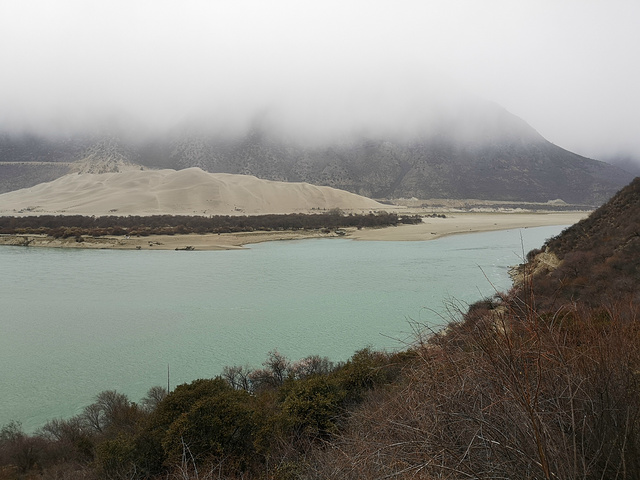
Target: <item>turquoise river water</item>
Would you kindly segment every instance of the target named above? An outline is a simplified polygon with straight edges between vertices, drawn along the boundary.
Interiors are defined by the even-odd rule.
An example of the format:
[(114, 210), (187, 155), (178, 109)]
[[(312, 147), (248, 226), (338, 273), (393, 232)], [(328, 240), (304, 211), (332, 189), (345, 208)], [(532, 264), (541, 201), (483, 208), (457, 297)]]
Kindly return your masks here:
[(402, 349), (411, 341), (413, 321), (436, 329), (448, 320), (448, 303), (464, 305), (509, 288), (508, 266), (522, 262), (523, 253), (541, 245), (546, 239), (560, 232), (563, 227), (543, 227), (453, 236), (422, 242), (369, 242), (340, 239), (325, 239), (261, 243), (242, 250), (200, 252), (84, 250), (11, 247), (0, 247), (0, 427), (13, 419), (21, 422), (26, 431), (33, 431), (52, 418), (67, 418), (80, 412), (100, 391), (115, 389), (137, 402), (152, 385), (166, 385), (169, 364), (171, 386), (197, 379), (219, 375), (226, 364), (259, 367), (269, 351), (276, 349), (294, 361), (314, 353), (337, 361), (346, 360), (356, 351), (367, 346), (389, 350)]

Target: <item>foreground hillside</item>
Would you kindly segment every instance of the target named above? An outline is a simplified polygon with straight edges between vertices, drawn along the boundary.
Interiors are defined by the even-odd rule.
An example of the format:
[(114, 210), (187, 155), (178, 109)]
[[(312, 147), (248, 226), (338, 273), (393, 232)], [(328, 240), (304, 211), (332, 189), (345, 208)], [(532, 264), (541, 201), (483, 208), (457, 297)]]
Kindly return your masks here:
[(578, 298), (592, 306), (600, 305), (608, 308), (617, 303), (630, 302), (634, 304), (639, 301), (638, 290), (640, 283), (640, 271), (638, 267), (640, 259), (640, 176), (608, 202), (587, 218), (570, 227), (560, 236), (549, 241), (547, 247), (549, 253), (556, 256), (562, 263), (556, 270), (546, 273), (543, 268), (536, 277), (534, 288), (537, 295), (553, 301), (552, 306), (559, 306)]
[[(327, 358), (311, 356), (293, 364), (274, 350), (258, 370), (229, 365), (218, 378), (197, 380), (169, 392), (156, 386), (139, 405), (114, 391), (103, 392), (75, 418), (50, 421), (36, 436), (25, 435), (15, 423), (0, 430), (0, 463), (6, 478), (41, 474), (46, 478), (254, 478), (258, 479), (499, 478), (562, 479), (640, 478), (640, 295), (638, 243), (640, 200), (640, 182), (638, 178), (591, 216), (529, 254), (519, 282), (510, 291), (479, 302), (458, 313), (443, 333), (424, 332), (416, 323), (416, 343), (395, 354), (362, 350), (343, 365), (333, 365)], [(589, 268), (572, 263), (572, 259), (587, 256)]]
[(152, 215), (156, 214), (175, 215), (248, 215), (321, 211), (338, 208), (347, 211), (366, 211), (383, 209), (383, 205), (371, 199), (329, 187), (320, 187), (304, 183), (290, 183), (261, 180), (252, 176), (227, 174), (212, 174), (195, 167), (182, 170), (151, 170), (129, 167), (123, 171), (107, 173), (85, 173), (69, 174), (50, 182), (0, 195), (0, 215), (62, 214), (67, 215)]

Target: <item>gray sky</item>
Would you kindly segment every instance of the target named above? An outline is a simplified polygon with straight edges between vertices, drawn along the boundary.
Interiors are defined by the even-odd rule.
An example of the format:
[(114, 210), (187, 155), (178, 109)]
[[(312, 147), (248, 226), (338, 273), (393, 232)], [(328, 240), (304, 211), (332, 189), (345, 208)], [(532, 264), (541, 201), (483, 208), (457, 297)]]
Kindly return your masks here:
[(195, 115), (231, 125), (242, 125), (258, 111), (277, 111), (285, 129), (308, 128), (330, 131), (364, 125), (410, 129), (438, 103), (456, 104), (460, 90), (495, 102), (524, 119), (551, 142), (594, 159), (621, 153), (640, 157), (640, 0), (390, 0), (312, 0), (200, 1), (124, 0), (0, 0), (0, 124), (7, 128), (24, 127), (70, 129), (84, 127), (99, 118), (117, 116), (155, 128), (171, 126)]

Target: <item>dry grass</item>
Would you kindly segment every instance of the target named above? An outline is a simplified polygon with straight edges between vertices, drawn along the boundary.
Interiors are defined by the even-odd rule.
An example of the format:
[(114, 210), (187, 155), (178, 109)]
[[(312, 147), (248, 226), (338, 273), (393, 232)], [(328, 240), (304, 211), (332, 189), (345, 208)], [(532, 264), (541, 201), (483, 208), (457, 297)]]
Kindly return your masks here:
[(562, 310), (553, 315), (542, 315), (515, 302), (501, 313), (486, 309), (469, 314), (464, 321), (451, 327), (447, 335), (436, 336), (419, 348), (420, 358), (394, 391), (378, 392), (352, 417), (348, 431), (316, 453), (309, 478), (371, 479), (394, 478), (536, 478), (547, 479), (600, 478), (637, 478), (640, 473), (639, 431), (640, 395), (640, 330), (636, 311), (630, 312), (628, 306), (606, 311), (587, 309)]

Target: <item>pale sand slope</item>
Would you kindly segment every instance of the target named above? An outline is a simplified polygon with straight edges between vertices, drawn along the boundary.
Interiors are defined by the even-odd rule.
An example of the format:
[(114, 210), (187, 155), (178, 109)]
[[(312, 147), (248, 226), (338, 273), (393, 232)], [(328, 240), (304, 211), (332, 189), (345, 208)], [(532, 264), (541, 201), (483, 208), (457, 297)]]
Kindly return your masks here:
[(149, 215), (158, 214), (181, 215), (247, 215), (321, 211), (337, 208), (350, 212), (366, 212), (392, 208), (365, 197), (333, 188), (302, 183), (291, 183), (262, 180), (252, 176), (225, 174), (212, 174), (195, 167), (182, 170), (143, 170), (132, 168), (121, 172), (96, 174), (86, 173), (66, 175), (56, 180), (29, 188), (0, 195), (0, 215), (80, 214), (85, 215)]
[(571, 225), (588, 216), (590, 212), (531, 213), (448, 213), (445, 218), (439, 218), (423, 217), (423, 223), (416, 225), (404, 225), (382, 229), (371, 229), (356, 231), (352, 233), (351, 237), (360, 240), (413, 241), (428, 240), (454, 234), (469, 233), (557, 225)]
[[(347, 229), (347, 238), (362, 240), (418, 241), (434, 239), (445, 235), (553, 225), (570, 225), (586, 217), (588, 213), (569, 212), (565, 213), (454, 213), (445, 218), (424, 218), (423, 224), (371, 229)], [(58, 239), (42, 236), (0, 236), (0, 245), (24, 245), (28, 241), (30, 246), (77, 248), (149, 249), (158, 250), (184, 249), (187, 245), (197, 250), (214, 250), (240, 248), (244, 245), (266, 241), (329, 237), (337, 237), (335, 233), (327, 234), (306, 231), (284, 232), (257, 232), (228, 234), (182, 235), (168, 236), (164, 235), (126, 238), (122, 237), (103, 237), (97, 238), (85, 237), (85, 242), (77, 243), (74, 238)]]

